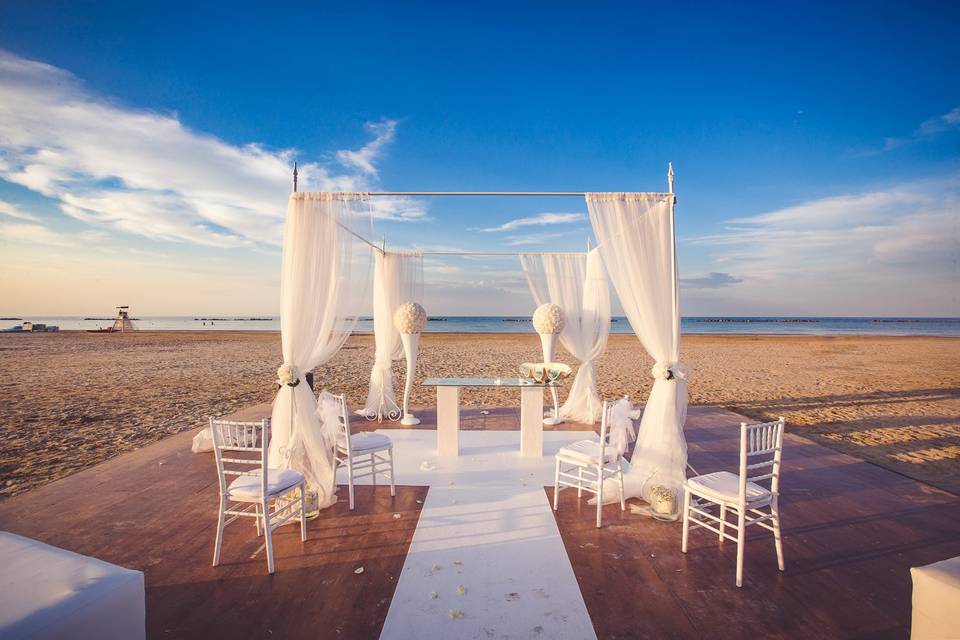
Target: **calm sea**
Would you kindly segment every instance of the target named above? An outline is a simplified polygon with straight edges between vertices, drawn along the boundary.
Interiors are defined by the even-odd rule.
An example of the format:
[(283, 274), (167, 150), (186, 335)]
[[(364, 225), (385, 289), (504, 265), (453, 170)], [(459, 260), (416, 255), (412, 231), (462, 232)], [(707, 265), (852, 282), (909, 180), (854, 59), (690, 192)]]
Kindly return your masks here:
[[(680, 326), (684, 334), (764, 334), (831, 335), (855, 334), (960, 336), (960, 318), (851, 318), (717, 317), (684, 317)], [(155, 317), (148, 316), (133, 320), (138, 328), (144, 330), (230, 330), (279, 331), (279, 319), (275, 317)], [(430, 318), (426, 332), (496, 333), (533, 332), (532, 323), (528, 317), (448, 317)], [(61, 317), (23, 317), (24, 320), (56, 325), (65, 330), (91, 330), (112, 325), (112, 319), (105, 318)], [(611, 323), (611, 333), (632, 333), (631, 327), (625, 318), (615, 318)], [(367, 317), (358, 322), (357, 332), (372, 332), (372, 321)], [(19, 324), (15, 319), (0, 320), (0, 329)]]

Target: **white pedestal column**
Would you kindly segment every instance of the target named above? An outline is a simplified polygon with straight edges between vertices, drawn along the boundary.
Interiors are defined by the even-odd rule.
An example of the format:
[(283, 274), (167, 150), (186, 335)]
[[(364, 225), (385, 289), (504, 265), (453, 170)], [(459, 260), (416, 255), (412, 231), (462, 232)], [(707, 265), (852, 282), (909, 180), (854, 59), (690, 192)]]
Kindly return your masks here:
[[(557, 338), (557, 334), (539, 334), (541, 341), (543, 353), (544, 363), (553, 362)], [(550, 425), (556, 425), (564, 422), (559, 417), (559, 407), (557, 393), (555, 387), (550, 388), (554, 408), (552, 417), (543, 419), (543, 424)]]
[(437, 386), (437, 451), (439, 456), (459, 456), (460, 452), (459, 445), (459, 424), (460, 420), (459, 405), (459, 387), (449, 386)]
[(543, 457), (543, 406), (544, 399), (543, 386), (521, 387), (520, 450), (522, 456)]
[(418, 352), (419, 334), (400, 334), (404, 349), (406, 362), (406, 377), (403, 400), (403, 417), (401, 421), (402, 425), (410, 426), (419, 424), (421, 421), (409, 412), (409, 398), (412, 391), (412, 387), (416, 369), (416, 361)]

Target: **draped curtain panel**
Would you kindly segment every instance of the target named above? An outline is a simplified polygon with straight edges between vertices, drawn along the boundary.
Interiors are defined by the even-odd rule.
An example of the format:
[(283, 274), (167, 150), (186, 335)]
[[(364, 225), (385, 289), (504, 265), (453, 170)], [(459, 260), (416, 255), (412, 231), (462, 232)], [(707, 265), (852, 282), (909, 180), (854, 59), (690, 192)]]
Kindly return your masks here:
[(298, 374), (299, 385), (281, 387), (273, 403), (269, 463), (271, 468), (294, 469), (304, 473), (309, 486), (318, 491), (321, 509), (336, 502), (333, 448), (336, 438), (335, 423), (324, 428), (324, 422), (317, 414), (317, 400), (305, 380), (306, 373), (325, 363), (338, 352), (354, 328), (369, 274), (369, 251), (353, 251), (354, 238), (350, 226), (361, 220), (368, 207), (363, 194), (333, 193), (295, 193), (290, 196), (284, 233), (281, 279), (281, 339), (284, 364), (292, 365)]
[(563, 310), (566, 321), (559, 339), (563, 347), (581, 363), (564, 403), (559, 410), (559, 417), (592, 425), (600, 416), (602, 404), (598, 395), (595, 361), (603, 352), (606, 346), (610, 323), (610, 305), (609, 288), (602, 260), (596, 249), (586, 254), (521, 254), (520, 262), (536, 305), (552, 302)]
[(375, 361), (371, 371), (367, 400), (364, 408), (356, 412), (369, 418), (384, 417), (393, 420), (399, 419), (401, 413), (395, 398), (392, 376), (392, 361), (404, 357), (400, 334), (394, 325), (393, 316), (397, 307), (406, 302), (422, 303), (423, 279), (423, 265), (422, 252), (383, 252), (375, 251), (373, 310), (375, 342)]
[(673, 194), (641, 193), (598, 193), (585, 196), (591, 223), (611, 281), (633, 330), (646, 350), (656, 361), (653, 386), (644, 409), (629, 470), (625, 478), (626, 495), (649, 499), (651, 489), (659, 484), (681, 492), (685, 479), (687, 449), (683, 432), (688, 400), (686, 369), (680, 362), (680, 332), (672, 216)]

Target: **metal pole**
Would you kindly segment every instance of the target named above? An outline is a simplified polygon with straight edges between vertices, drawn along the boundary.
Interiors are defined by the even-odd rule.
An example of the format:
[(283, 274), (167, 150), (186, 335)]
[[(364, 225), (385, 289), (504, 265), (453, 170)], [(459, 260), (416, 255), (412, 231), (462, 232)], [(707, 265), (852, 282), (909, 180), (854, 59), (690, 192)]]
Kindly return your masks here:
[[(679, 352), (679, 311), (678, 282), (676, 248), (675, 215), (675, 208), (676, 198), (671, 198), (670, 210), (671, 260), (672, 279), (671, 283), (672, 289), (672, 299), (673, 321), (676, 328), (674, 351)], [(674, 193), (674, 173), (672, 162), (668, 163), (668, 181), (669, 193)]]

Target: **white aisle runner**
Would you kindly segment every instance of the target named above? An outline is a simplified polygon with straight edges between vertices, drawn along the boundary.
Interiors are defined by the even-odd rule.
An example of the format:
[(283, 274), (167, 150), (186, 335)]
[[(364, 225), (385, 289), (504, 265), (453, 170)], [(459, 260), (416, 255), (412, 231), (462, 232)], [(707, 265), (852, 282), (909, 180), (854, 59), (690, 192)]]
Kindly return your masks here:
[(564, 444), (596, 435), (589, 431), (544, 432), (544, 457), (537, 459), (519, 457), (519, 431), (461, 431), (461, 457), (437, 459), (435, 430), (383, 430), (394, 442), (397, 484), (430, 486), (380, 637), (385, 639), (520, 638), (583, 639), (596, 637), (543, 487), (553, 483), (553, 454)]

